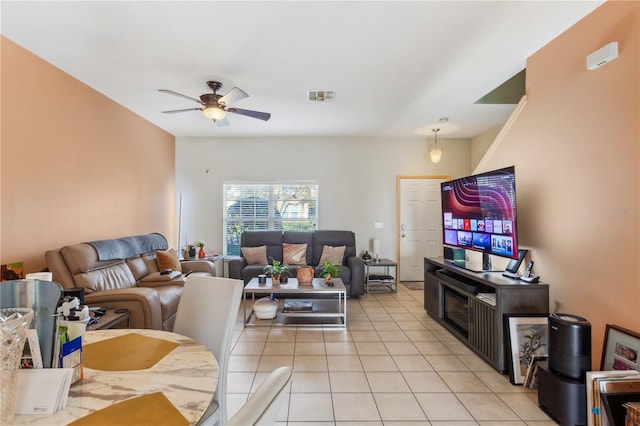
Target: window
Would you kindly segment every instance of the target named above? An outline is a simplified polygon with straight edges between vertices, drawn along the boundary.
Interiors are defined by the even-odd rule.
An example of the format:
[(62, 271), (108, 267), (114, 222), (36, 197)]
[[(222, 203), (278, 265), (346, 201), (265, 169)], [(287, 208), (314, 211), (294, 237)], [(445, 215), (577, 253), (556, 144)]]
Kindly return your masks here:
[(303, 181), (302, 182), (250, 183), (225, 183), (223, 189), (224, 206), (223, 219), (224, 255), (240, 255), (240, 235), (247, 230), (317, 230), (318, 184), (315, 182)]

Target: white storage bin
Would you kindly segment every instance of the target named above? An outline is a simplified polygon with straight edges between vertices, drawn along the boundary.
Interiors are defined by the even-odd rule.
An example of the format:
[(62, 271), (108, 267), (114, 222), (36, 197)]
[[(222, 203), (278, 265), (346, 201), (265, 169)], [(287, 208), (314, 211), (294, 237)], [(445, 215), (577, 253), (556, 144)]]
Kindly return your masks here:
[(273, 300), (269, 297), (264, 297), (259, 299), (253, 304), (253, 308), (255, 315), (258, 319), (272, 319), (276, 317), (277, 307), (278, 309), (278, 303), (277, 299), (273, 299)]

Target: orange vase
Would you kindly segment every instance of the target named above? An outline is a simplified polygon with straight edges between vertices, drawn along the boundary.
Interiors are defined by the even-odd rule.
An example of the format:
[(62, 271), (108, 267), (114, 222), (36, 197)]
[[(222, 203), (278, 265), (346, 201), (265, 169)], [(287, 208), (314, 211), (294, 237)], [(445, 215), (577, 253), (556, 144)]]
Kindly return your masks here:
[(198, 257), (201, 258), (205, 258), (206, 255), (204, 249), (202, 245), (199, 249)]
[(299, 284), (311, 284), (313, 280), (314, 276), (314, 269), (311, 267), (299, 267), (297, 270), (296, 277)]

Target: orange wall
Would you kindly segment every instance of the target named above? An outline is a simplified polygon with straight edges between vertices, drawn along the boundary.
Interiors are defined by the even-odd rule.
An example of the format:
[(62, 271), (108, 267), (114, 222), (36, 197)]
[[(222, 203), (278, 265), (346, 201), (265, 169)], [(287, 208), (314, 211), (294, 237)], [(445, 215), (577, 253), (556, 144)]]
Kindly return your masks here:
[(175, 238), (175, 138), (106, 97), (3, 37), (1, 41), (1, 188), (1, 242), (0, 263), (23, 261), (25, 272), (38, 271), (45, 267), (44, 252), (67, 244), (153, 232), (163, 233), (172, 245)]
[[(640, 49), (640, 2), (616, 2), (606, 3), (529, 58), (527, 64), (527, 105), (485, 166), (488, 170), (510, 164), (516, 165), (518, 197), (518, 227), (521, 243), (532, 250), (531, 257), (535, 262), (534, 271), (551, 285), (551, 310), (586, 317), (592, 324), (592, 355), (594, 367), (599, 367), (605, 324), (615, 324), (640, 332), (640, 178), (639, 171), (640, 117), (639, 55)], [(613, 41), (619, 42), (619, 58), (595, 70), (586, 70), (586, 56)]]

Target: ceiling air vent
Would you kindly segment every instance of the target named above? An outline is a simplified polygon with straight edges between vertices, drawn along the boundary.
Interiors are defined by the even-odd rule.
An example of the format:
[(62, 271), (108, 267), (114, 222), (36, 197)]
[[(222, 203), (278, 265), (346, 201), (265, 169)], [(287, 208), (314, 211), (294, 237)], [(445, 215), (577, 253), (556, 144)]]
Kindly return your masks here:
[(330, 101), (334, 99), (335, 95), (335, 91), (313, 90), (309, 90), (307, 93), (307, 102), (321, 102)]

